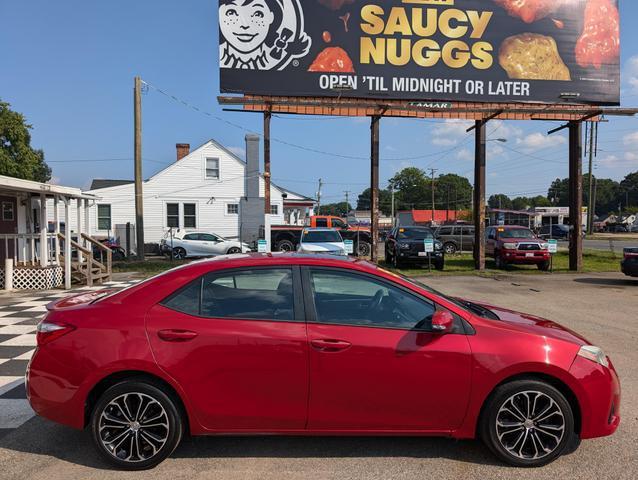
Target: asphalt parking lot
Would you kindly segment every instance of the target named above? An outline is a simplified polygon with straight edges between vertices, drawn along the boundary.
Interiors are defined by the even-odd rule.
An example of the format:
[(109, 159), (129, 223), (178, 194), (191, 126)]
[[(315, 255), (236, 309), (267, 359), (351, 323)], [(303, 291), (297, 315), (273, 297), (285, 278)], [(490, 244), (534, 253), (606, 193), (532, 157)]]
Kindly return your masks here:
[[(607, 351), (620, 374), (623, 388), (622, 424), (615, 436), (583, 442), (579, 450), (542, 469), (519, 470), (499, 464), (480, 442), (425, 438), (333, 438), (224, 437), (185, 439), (174, 455), (149, 474), (113, 471), (96, 456), (87, 432), (78, 432), (35, 417), (0, 436), (0, 479), (113, 479), (128, 478), (181, 479), (398, 479), (512, 479), (634, 479), (638, 477), (638, 415), (634, 407), (638, 402), (638, 349), (638, 279), (629, 279), (619, 274), (585, 274), (581, 275), (505, 275), (494, 278), (469, 277), (439, 277), (423, 279), (431, 286), (450, 294), (488, 302), (550, 318), (578, 331)], [(15, 396), (23, 395), (19, 388), (14, 390)]]

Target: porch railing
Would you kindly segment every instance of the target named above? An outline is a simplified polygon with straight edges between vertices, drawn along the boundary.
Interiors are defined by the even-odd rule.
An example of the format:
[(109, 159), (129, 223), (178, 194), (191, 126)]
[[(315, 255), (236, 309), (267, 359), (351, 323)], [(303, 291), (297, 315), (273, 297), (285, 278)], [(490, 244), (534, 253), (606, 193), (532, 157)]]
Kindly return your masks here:
[[(15, 266), (40, 266), (43, 251), (41, 244), (41, 234), (0, 234), (0, 258), (12, 258)], [(60, 246), (57, 237), (54, 233), (46, 233), (46, 252), (47, 266), (60, 265)]]

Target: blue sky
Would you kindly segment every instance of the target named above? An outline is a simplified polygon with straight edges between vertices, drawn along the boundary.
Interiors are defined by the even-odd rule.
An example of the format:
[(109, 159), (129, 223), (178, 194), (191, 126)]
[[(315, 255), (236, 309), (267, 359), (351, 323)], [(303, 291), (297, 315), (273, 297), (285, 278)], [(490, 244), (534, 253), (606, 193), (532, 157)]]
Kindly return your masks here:
[[(213, 0), (113, 0), (97, 2), (82, 0), (0, 0), (2, 60), (0, 64), (0, 99), (9, 102), (33, 124), (33, 145), (44, 149), (47, 160), (53, 169), (54, 182), (86, 188), (92, 178), (132, 178), (132, 88), (134, 75), (217, 116), (259, 133), (263, 125), (259, 115), (222, 112), (215, 99), (219, 93), (217, 50), (217, 2)], [(273, 119), (272, 137), (314, 149), (362, 158), (349, 160), (301, 150), (274, 140), (272, 148), (274, 181), (296, 191), (314, 196), (319, 177), (325, 182), (323, 202), (342, 201), (346, 189), (357, 195), (369, 182), (369, 125), (366, 119), (278, 116)], [(488, 192), (530, 196), (545, 193), (552, 179), (568, 176), (566, 137), (544, 135), (554, 124), (542, 122), (492, 122), (487, 129), (492, 138), (507, 138), (509, 143), (490, 142), (488, 162)], [(472, 178), (472, 138), (466, 135), (464, 123), (435, 121), (383, 119), (381, 129), (381, 171), (382, 187), (395, 172), (406, 166), (439, 169), (439, 173), (455, 173)], [(144, 95), (144, 176), (148, 177), (174, 160), (176, 143), (186, 142), (196, 147), (212, 137), (243, 155), (244, 131), (180, 105), (151, 89)], [(638, 170), (638, 119), (613, 119), (600, 127), (600, 150), (595, 174), (620, 180), (629, 172)], [(621, 1), (623, 83), (622, 106), (638, 106), (638, 31), (634, 25), (638, 14), (638, 3)], [(413, 161), (404, 159), (430, 155)]]

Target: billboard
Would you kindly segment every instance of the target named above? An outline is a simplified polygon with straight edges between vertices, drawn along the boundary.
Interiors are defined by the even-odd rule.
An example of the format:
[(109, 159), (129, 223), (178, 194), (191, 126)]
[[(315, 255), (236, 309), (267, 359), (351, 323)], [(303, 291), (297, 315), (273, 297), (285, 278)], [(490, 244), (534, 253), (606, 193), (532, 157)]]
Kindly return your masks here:
[(219, 0), (219, 44), (221, 92), (280, 96), (343, 97), (419, 101), (526, 102), (559, 103), (566, 101), (618, 106), (620, 99), (620, 42), (618, 0)]

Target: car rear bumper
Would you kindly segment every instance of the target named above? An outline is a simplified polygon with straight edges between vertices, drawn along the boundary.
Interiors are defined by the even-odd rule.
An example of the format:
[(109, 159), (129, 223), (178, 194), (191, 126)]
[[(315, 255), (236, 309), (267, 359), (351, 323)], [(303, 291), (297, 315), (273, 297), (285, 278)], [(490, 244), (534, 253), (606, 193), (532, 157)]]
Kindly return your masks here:
[(50, 355), (45, 348), (37, 348), (28, 366), (26, 377), (26, 388), (27, 398), (34, 411), (39, 415), (52, 421), (81, 430), (84, 426), (84, 405), (78, 394), (77, 382), (73, 380), (79, 373), (73, 365), (63, 363), (54, 355)]
[(634, 277), (638, 277), (638, 257), (634, 258), (629, 258), (622, 261), (621, 266), (621, 270), (625, 275)]
[(620, 424), (621, 386), (616, 372), (611, 362), (609, 368), (602, 366), (587, 359), (577, 356), (569, 372), (578, 380), (581, 391), (577, 394), (581, 413), (581, 438), (585, 439), (608, 436), (614, 433)]

